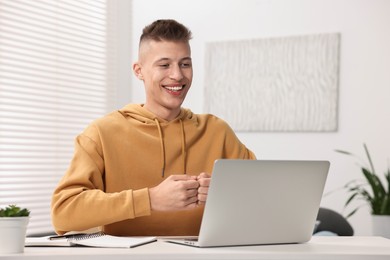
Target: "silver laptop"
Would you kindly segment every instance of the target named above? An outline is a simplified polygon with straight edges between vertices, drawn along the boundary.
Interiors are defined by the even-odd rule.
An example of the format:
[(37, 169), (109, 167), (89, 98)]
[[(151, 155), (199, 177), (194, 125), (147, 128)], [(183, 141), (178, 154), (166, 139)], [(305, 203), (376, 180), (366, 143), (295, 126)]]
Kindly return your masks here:
[(230, 246), (268, 244), (303, 243), (311, 239), (315, 224), (330, 164), (328, 161), (275, 161), (253, 160), (234, 160), (222, 159), (215, 162), (207, 200), (202, 220), (199, 236), (195, 239), (170, 239), (169, 242), (201, 247)]

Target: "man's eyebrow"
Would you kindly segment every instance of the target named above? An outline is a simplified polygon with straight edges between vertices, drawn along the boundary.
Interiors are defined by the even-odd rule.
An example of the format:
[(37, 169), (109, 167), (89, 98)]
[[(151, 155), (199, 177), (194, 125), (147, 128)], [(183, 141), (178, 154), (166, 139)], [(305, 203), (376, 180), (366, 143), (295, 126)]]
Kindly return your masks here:
[(171, 61), (170, 60), (169, 58), (161, 58), (157, 60), (156, 59), (155, 63), (167, 61)]
[[(170, 60), (172, 59), (168, 58), (162, 57), (164, 58), (161, 58), (155, 61), (154, 63), (164, 62), (168, 61), (172, 61)], [(185, 57), (181, 59), (179, 60), (181, 61), (192, 61), (191, 57)]]

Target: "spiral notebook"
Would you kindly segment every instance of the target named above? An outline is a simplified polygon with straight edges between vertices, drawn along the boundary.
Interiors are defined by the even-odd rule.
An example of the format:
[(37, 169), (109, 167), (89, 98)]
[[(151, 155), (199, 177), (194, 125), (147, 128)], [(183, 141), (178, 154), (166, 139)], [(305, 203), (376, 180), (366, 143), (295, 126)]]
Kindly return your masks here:
[(67, 236), (59, 236), (31, 237), (27, 237), (25, 241), (25, 247), (38, 246), (48, 247), (53, 246), (80, 246), (95, 247), (118, 248), (132, 248), (138, 246), (156, 241), (158, 239), (155, 237), (124, 237), (108, 235), (102, 232), (95, 232), (97, 233), (85, 234), (75, 234)]

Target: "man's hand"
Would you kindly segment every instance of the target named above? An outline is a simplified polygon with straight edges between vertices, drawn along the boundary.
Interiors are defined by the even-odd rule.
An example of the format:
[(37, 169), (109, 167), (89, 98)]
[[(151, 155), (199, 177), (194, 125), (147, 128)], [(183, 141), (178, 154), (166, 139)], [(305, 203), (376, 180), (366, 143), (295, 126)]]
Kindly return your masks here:
[(151, 209), (156, 211), (160, 211), (181, 210), (193, 208), (197, 206), (198, 196), (198, 189), (200, 185), (197, 179), (200, 177), (185, 175), (171, 175), (157, 186), (149, 189), (150, 198), (151, 204)]
[(211, 177), (209, 174), (202, 172), (197, 178), (199, 184), (198, 193), (198, 204), (205, 204), (205, 203), (207, 199), (208, 192), (211, 179)]

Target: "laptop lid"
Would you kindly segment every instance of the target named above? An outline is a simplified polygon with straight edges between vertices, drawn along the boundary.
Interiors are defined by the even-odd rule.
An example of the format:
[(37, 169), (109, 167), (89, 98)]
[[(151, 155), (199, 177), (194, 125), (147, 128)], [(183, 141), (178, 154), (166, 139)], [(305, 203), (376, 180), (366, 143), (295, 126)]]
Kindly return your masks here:
[(222, 159), (215, 162), (207, 200), (201, 225), (197, 246), (204, 247), (291, 243), (302, 243), (311, 239), (330, 164), (326, 161), (275, 161), (253, 160), (234, 160)]

